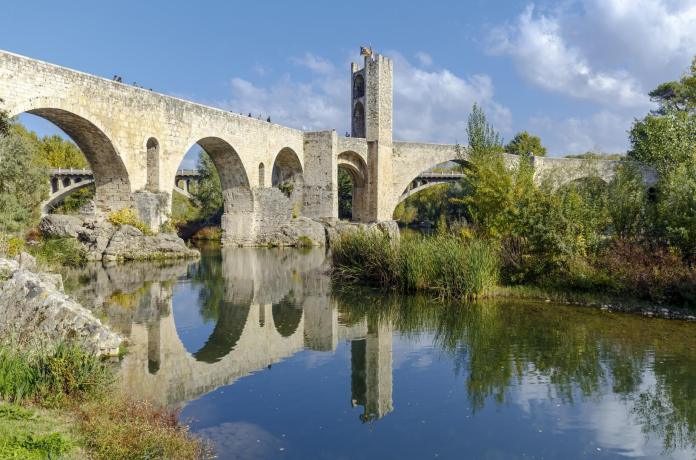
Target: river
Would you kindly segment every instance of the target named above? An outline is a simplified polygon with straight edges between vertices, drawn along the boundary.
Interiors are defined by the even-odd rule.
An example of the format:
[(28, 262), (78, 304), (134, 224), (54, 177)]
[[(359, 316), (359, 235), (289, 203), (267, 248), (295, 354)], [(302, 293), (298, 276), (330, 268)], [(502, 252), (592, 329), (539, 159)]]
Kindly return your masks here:
[(95, 265), (65, 274), (66, 289), (131, 342), (119, 368), (119, 384), (130, 394), (176, 408), (192, 430), (215, 444), (220, 459), (506, 458), (696, 458), (696, 324), (634, 316), (591, 309), (508, 299), (468, 304), (446, 304), (423, 297), (405, 296), (333, 285), (327, 273), (330, 266), (323, 250), (243, 249), (204, 250), (200, 261), (125, 264), (106, 267)]

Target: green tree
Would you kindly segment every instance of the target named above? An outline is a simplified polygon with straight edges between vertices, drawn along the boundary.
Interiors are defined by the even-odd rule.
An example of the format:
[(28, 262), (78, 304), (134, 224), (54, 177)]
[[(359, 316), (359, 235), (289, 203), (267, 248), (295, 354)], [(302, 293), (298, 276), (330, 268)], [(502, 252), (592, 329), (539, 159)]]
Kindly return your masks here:
[(468, 145), (472, 152), (503, 152), (503, 145), (501, 136), (488, 122), (485, 113), (482, 108), (475, 103), (469, 116), (466, 130), (468, 141)]
[(38, 205), (46, 198), (48, 191), (46, 187), (36, 185), (48, 183), (48, 172), (36, 145), (26, 138), (11, 130), (9, 134), (0, 137), (0, 230), (15, 233), (21, 232), (28, 226), (35, 224), (40, 214)]
[(46, 136), (41, 139), (42, 149), (42, 156), (51, 168), (72, 168), (79, 169), (88, 167), (88, 163), (83, 153), (75, 144), (56, 135), (51, 136)]
[(505, 149), (508, 153), (519, 155), (526, 155), (530, 153), (535, 156), (546, 156), (547, 150), (541, 143), (541, 139), (537, 136), (531, 135), (526, 131), (517, 133), (513, 139), (508, 143)]
[(665, 82), (660, 85), (649, 93), (651, 100), (659, 104), (659, 108), (655, 113), (665, 114), (672, 110), (696, 113), (696, 56), (694, 56), (690, 68), (690, 72), (686, 74), (678, 81)]
[(615, 176), (609, 185), (607, 206), (614, 233), (621, 238), (635, 239), (643, 235), (646, 230), (646, 224), (649, 219), (647, 205), (647, 193), (641, 172), (636, 163), (627, 161), (621, 164), (618, 168)]
[(630, 133), (631, 149), (628, 153), (629, 157), (639, 162), (655, 167), (659, 173), (664, 174), (674, 166), (696, 161), (696, 114), (690, 114), (683, 111), (669, 110), (663, 115), (649, 115), (642, 120), (636, 121)]
[[(9, 134), (10, 126), (10, 120), (6, 111), (0, 108), (0, 136), (5, 136)], [(2, 98), (0, 98), (0, 106), (4, 102)]]
[(352, 201), (353, 185), (350, 173), (342, 168), (338, 168), (338, 206), (339, 218), (344, 219), (350, 219), (352, 215)]
[(658, 230), (669, 244), (677, 247), (681, 250), (683, 255), (696, 261), (696, 161), (690, 161), (676, 166), (663, 174), (658, 184), (657, 214), (656, 225)]
[(224, 203), (220, 178), (216, 168), (211, 158), (205, 151), (201, 150), (199, 156), (197, 167), (200, 173), (200, 180), (196, 189), (193, 195), (200, 204), (199, 219), (208, 223), (219, 223), (223, 212), (223, 207)]

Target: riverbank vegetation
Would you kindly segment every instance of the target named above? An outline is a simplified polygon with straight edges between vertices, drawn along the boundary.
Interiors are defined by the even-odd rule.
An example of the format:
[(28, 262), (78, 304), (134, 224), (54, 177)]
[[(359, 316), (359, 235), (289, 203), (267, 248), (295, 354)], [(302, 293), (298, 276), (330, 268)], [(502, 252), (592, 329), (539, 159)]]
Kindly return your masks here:
[(221, 225), (221, 219), (224, 211), (222, 189), (219, 175), (211, 158), (205, 151), (200, 150), (197, 168), (200, 175), (199, 180), (190, 192), (191, 198), (186, 197), (175, 191), (172, 197), (172, 222), (180, 236), (186, 239), (209, 241), (220, 241), (222, 236)]
[[(696, 307), (696, 93), (693, 89), (696, 81), (696, 57), (689, 74), (670, 85), (675, 91), (651, 94), (660, 107), (635, 123), (630, 133), (631, 149), (618, 167), (615, 175), (608, 183), (588, 170), (587, 178), (564, 184), (555, 177), (541, 183), (535, 180), (531, 156), (521, 154), (517, 165), (506, 164), (500, 139), (479, 109), (473, 111), (468, 127), (469, 148), (466, 157), (467, 167), (465, 176), (457, 187), (439, 191), (442, 205), (438, 219), (438, 233), (449, 235), (436, 237), (435, 244), (424, 238), (391, 244), (392, 249), (385, 250), (379, 236), (348, 235), (334, 251), (335, 274), (344, 278), (414, 290), (437, 289), (444, 281), (431, 279), (424, 284), (399, 282), (400, 278), (410, 276), (404, 266), (392, 262), (391, 252), (411, 251), (423, 260), (445, 260), (447, 251), (462, 257), (470, 245), (485, 245), (495, 249), (499, 282), (504, 286), (530, 285), (545, 288), (603, 292), (618, 296), (628, 296), (662, 304)], [(489, 294), (492, 289), (451, 290), (451, 295), (478, 296)], [(657, 173), (657, 183), (645, 183), (645, 174), (650, 168)], [(459, 271), (449, 271), (445, 276), (461, 276)], [(451, 278), (446, 284), (455, 285), (456, 281)]]
[(179, 424), (177, 414), (151, 404), (131, 399), (115, 388), (113, 371), (108, 364), (74, 346), (61, 344), (53, 348), (26, 352), (17, 344), (5, 341), (0, 346), (0, 458), (64, 458), (127, 459), (138, 458), (167, 459), (172, 458), (191, 459), (202, 458), (207, 455), (206, 446), (189, 434), (186, 427)]
[(334, 275), (344, 280), (379, 286), (393, 286), (405, 292), (429, 291), (441, 297), (474, 298), (488, 293), (495, 287), (498, 280), (498, 256), (493, 246), (486, 241), (474, 239), (464, 242), (460, 239), (451, 235), (440, 235), (433, 237), (413, 237), (405, 240), (398, 244), (393, 244), (387, 236), (377, 232), (356, 231), (340, 239), (333, 249)]

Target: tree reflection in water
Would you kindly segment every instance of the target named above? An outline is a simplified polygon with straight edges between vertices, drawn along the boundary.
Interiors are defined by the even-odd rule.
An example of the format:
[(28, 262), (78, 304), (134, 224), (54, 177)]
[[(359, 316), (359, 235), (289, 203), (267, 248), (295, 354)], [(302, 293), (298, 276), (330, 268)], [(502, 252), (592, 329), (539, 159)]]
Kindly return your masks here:
[(525, 378), (539, 377), (548, 383), (565, 405), (587, 400), (597, 401), (609, 392), (632, 404), (632, 413), (646, 436), (657, 436), (663, 440), (663, 447), (666, 453), (675, 449), (696, 447), (696, 337), (693, 324), (655, 319), (649, 320), (629, 315), (606, 313), (584, 308), (556, 307), (531, 302), (499, 301), (434, 306), (432, 300), (422, 297), (386, 297), (380, 293), (367, 294), (363, 291), (344, 290), (336, 293), (342, 318), (349, 323), (366, 317), (391, 323), (395, 330), (406, 335), (432, 331), (435, 344), (452, 357), (456, 373), (465, 376), (468, 397), (475, 413), (491, 402), (504, 403), (512, 388), (522, 384)]

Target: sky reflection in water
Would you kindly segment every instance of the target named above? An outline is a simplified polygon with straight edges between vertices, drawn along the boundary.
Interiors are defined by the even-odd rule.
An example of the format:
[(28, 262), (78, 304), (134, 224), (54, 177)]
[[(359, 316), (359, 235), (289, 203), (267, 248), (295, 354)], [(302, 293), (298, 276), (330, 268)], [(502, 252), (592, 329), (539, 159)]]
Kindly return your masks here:
[(133, 342), (121, 368), (121, 383), (127, 391), (181, 409), (181, 418), (191, 421), (191, 429), (215, 442), (220, 458), (659, 458), (696, 458), (696, 325), (599, 312), (594, 310), (508, 300), (467, 305), (441, 305), (424, 298), (393, 296), (360, 289), (332, 289), (323, 251), (227, 249), (207, 252), (199, 262), (168, 265), (138, 264), (105, 268), (96, 266), (69, 275), (65, 283), (86, 304), (97, 305), (98, 312)]

